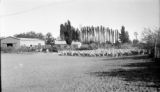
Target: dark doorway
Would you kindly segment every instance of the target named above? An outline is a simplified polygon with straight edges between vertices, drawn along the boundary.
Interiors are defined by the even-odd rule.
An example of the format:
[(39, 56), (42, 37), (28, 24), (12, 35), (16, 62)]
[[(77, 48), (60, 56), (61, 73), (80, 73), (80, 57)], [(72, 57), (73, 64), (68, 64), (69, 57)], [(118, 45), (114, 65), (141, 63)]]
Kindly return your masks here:
[(7, 43), (7, 47), (13, 47), (13, 43)]

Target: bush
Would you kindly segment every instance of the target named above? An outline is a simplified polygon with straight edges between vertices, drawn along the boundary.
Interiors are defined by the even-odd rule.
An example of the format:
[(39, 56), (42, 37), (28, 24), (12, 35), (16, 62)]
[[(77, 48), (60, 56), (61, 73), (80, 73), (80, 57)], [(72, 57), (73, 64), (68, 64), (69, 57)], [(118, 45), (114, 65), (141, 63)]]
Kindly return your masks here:
[(42, 48), (42, 52), (46, 52), (48, 50), (46, 48)]
[(95, 43), (91, 43), (89, 46), (90, 49), (98, 49), (98, 45)]
[(109, 49), (112, 48), (113, 48), (113, 44), (105, 44), (105, 48)]
[(57, 49), (57, 51), (66, 50), (74, 50), (78, 49), (78, 45), (70, 45), (64, 44), (66, 45), (54, 45), (53, 47)]
[(93, 49), (90, 45), (86, 44), (84, 44), (79, 48), (76, 50), (92, 50)]
[(120, 49), (121, 45), (122, 44), (118, 41), (116, 41), (114, 45), (116, 47), (114, 48)]
[(18, 49), (17, 48), (17, 52), (30, 52), (30, 48), (28, 47), (23, 46)]
[(18, 48), (10, 47), (1, 47), (1, 52), (8, 53), (13, 53), (26, 52), (33, 52), (40, 51), (40, 48), (32, 47), (22, 46)]
[(4, 48), (6, 47), (1, 47), (1, 51), (5, 53), (11, 53), (16, 51), (16, 49), (12, 47), (8, 47)]
[(125, 43), (121, 45), (120, 48), (123, 49), (129, 49), (134, 48), (131, 46), (133, 45), (129, 43)]
[(48, 49), (50, 50), (48, 51), (53, 52), (58, 52), (58, 48), (54, 46)]
[(58, 50), (56, 51), (66, 50), (71, 47), (67, 46), (69, 45), (54, 45), (53, 48), (56, 49)]
[(50, 52), (58, 52), (58, 46), (56, 47), (57, 46), (45, 45), (46, 46), (42, 48), (42, 52), (47, 52), (47, 50)]

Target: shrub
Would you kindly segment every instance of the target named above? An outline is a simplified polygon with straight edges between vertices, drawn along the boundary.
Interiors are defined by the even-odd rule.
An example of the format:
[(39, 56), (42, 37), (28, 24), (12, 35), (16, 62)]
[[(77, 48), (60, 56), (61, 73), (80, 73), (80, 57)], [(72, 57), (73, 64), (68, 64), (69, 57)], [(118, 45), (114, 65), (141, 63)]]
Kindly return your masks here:
[(1, 52), (8, 53), (13, 53), (26, 52), (34, 52), (39, 51), (37, 50), (41, 48), (32, 47), (22, 46), (18, 48), (10, 47), (1, 47)]
[(66, 50), (70, 48), (68, 45), (55, 45), (52, 47), (57, 49), (57, 51)]
[(1, 47), (1, 51), (5, 53), (11, 53), (16, 51), (16, 49), (12, 47)]
[(96, 43), (92, 43), (88, 46), (92, 49), (98, 49), (98, 45)]
[(127, 43), (123, 43), (125, 44), (122, 44), (120, 48), (123, 49), (128, 49), (132, 48), (132, 44)]
[(64, 44), (66, 45), (54, 45), (53, 47), (57, 49), (57, 51), (66, 50), (74, 50), (78, 49), (78, 45), (70, 45)]
[(48, 52), (46, 51), (53, 52), (58, 52), (58, 48), (57, 47), (59, 46), (55, 47), (57, 46), (46, 45), (42, 48), (42, 52)]
[(111, 44), (111, 42), (110, 41), (106, 41), (106, 44)]
[(78, 45), (71, 45), (71, 49), (74, 50), (76, 50), (78, 47)]
[(18, 49), (17, 48), (17, 52), (29, 52), (30, 50), (30, 48), (28, 47), (23, 46), (21, 47)]
[(46, 48), (42, 48), (42, 52), (46, 52), (48, 50)]
[(122, 44), (118, 41), (116, 41), (114, 45), (116, 47), (114, 48), (120, 49), (121, 45)]
[(92, 47), (87, 44), (84, 44), (79, 48), (76, 50), (92, 50)]
[(58, 52), (58, 48), (54, 46), (48, 49), (50, 50), (48, 51), (53, 52)]

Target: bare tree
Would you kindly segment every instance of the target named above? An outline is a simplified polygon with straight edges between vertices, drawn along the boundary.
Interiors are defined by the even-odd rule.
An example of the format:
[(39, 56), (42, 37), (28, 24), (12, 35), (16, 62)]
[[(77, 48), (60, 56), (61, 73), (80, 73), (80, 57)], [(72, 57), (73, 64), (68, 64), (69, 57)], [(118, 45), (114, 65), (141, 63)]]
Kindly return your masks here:
[(154, 58), (157, 58), (157, 52), (159, 51), (160, 47), (160, 28), (155, 29), (145, 28), (143, 32), (142, 31), (142, 36), (143, 38), (141, 39), (147, 43), (147, 47), (150, 49), (153, 49), (154, 53), (152, 54), (154, 54)]
[(134, 32), (134, 35), (137, 41), (137, 39), (138, 33), (136, 32)]

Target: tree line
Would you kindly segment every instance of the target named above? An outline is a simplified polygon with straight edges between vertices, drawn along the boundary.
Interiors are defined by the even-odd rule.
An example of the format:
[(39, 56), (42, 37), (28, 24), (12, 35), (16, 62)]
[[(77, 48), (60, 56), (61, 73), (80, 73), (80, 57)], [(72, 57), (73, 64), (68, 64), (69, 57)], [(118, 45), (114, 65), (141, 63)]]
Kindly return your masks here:
[[(71, 45), (72, 41), (81, 41), (83, 43), (100, 42), (98, 43), (117, 43), (118, 42), (122, 43), (126, 43), (130, 42), (129, 37), (128, 31), (126, 31), (124, 26), (122, 26), (121, 31), (121, 33), (118, 32), (118, 30), (115, 30), (103, 27), (104, 26), (99, 26), (95, 27), (91, 26), (85, 26), (80, 29), (76, 28), (75, 28), (72, 26), (70, 21), (69, 20), (63, 24), (60, 24), (60, 36), (61, 40), (65, 40), (68, 45)], [(46, 41), (46, 44), (51, 44), (49, 45), (53, 44), (52, 45), (54, 44), (54, 40), (55, 40), (51, 33), (49, 32), (45, 35), (44, 35), (41, 33), (37, 33), (33, 31), (29, 31), (31, 32), (22, 33), (13, 35), (16, 37), (23, 38), (36, 38), (41, 39)]]
[(118, 32), (118, 30), (115, 30), (103, 27), (104, 26), (99, 26), (95, 27), (91, 26), (85, 26), (80, 29), (76, 28), (75, 28), (72, 26), (70, 21), (69, 20), (63, 24), (60, 25), (60, 36), (61, 40), (65, 40), (67, 44), (71, 45), (72, 41), (81, 41), (83, 43), (89, 43), (93, 42), (104, 43), (110, 42), (108, 43), (118, 43), (116, 42), (126, 43), (130, 42), (128, 31), (126, 31), (124, 26), (122, 26), (121, 31), (121, 33)]
[(16, 34), (15, 33), (14, 37), (23, 38), (32, 38), (45, 39), (45, 36), (41, 33), (37, 33), (33, 31), (31, 31), (29, 32)]
[(118, 41), (118, 37), (119, 35), (118, 30), (109, 29), (107, 26), (107, 28), (103, 26), (99, 26), (95, 27), (91, 26), (85, 26), (81, 28), (81, 42), (86, 43), (91, 43), (95, 42), (98, 43), (96, 42), (101, 43), (109, 43), (107, 42), (112, 43), (116, 43), (114, 42)]

